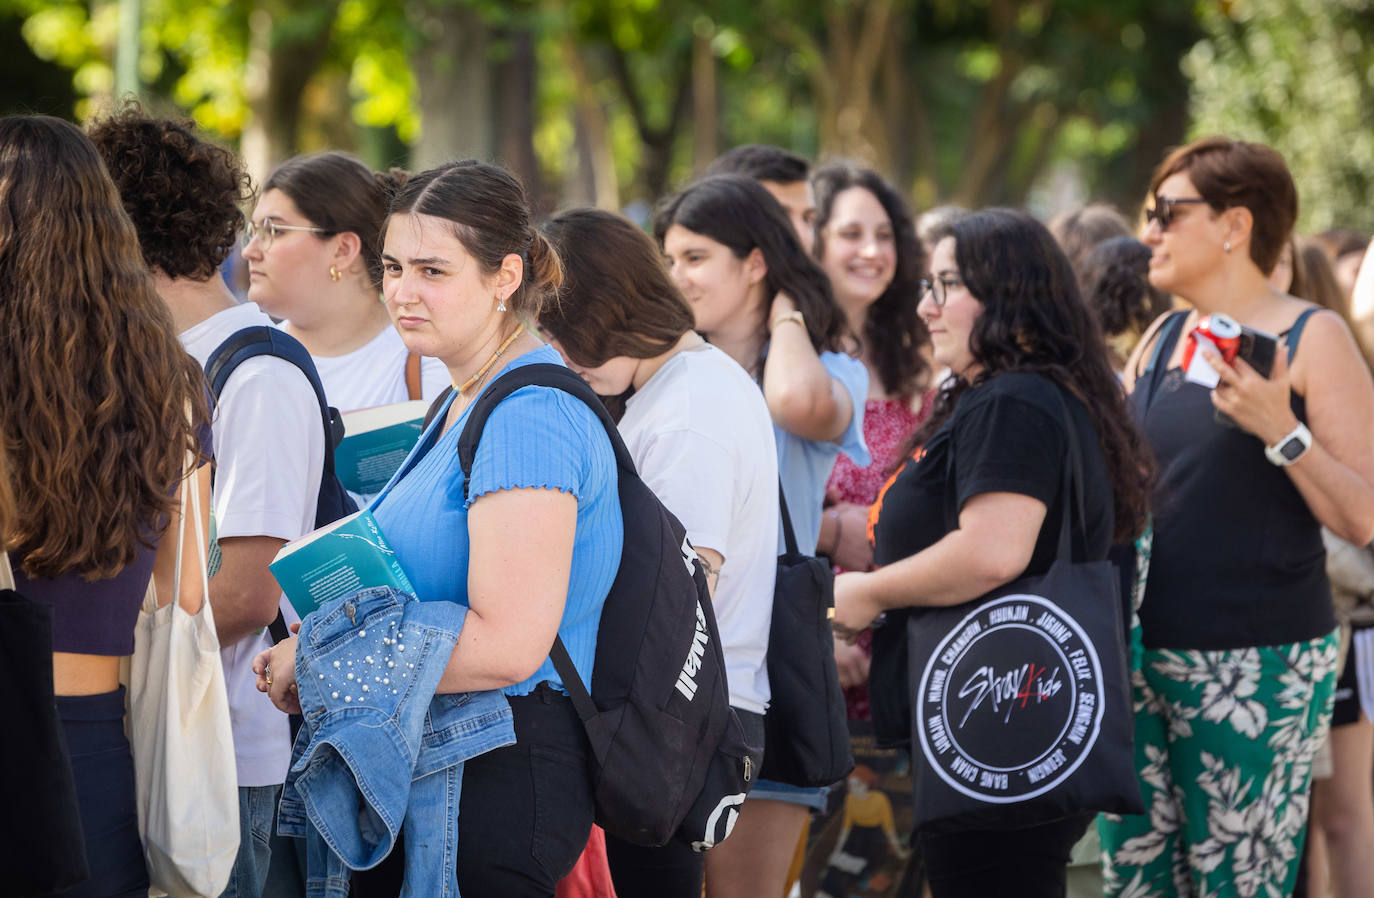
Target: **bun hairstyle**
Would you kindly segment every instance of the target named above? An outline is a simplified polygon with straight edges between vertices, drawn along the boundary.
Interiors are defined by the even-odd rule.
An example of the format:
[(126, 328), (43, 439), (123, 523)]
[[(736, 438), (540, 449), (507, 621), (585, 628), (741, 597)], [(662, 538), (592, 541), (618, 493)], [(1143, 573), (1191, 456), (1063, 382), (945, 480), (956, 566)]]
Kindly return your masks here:
[(1152, 252), (1149, 247), (1132, 237), (1122, 236), (1101, 242), (1087, 253), (1078, 269), (1079, 285), (1084, 299), (1097, 316), (1105, 335), (1110, 338), (1124, 333), (1143, 331), (1157, 315), (1167, 310), (1167, 301), (1148, 282), (1148, 267)]
[(556, 215), (541, 228), (563, 260), (565, 279), (558, 300), (540, 316), (540, 325), (578, 363), (595, 368), (618, 356), (640, 359), (653, 358), (671, 349), (694, 325), (694, 314), (666, 271), (658, 249), (643, 230), (618, 214), (592, 209), (576, 209)]
[(1251, 212), (1253, 220), (1250, 242), (1250, 258), (1266, 277), (1272, 272), (1291, 233), (1298, 214), (1298, 198), (1296, 186), (1282, 156), (1266, 145), (1214, 136), (1196, 140), (1169, 153), (1155, 170), (1148, 190), (1155, 197), (1162, 182), (1174, 174), (1185, 173), (1199, 194), (1216, 213), (1243, 206)]
[(522, 259), (524, 270), (520, 286), (504, 301), (513, 314), (530, 321), (537, 321), (544, 302), (556, 294), (563, 281), (562, 263), (548, 240), (533, 227), (529, 203), (519, 179), (503, 168), (469, 159), (445, 164), (409, 177), (394, 196), (389, 214), (420, 214), (445, 219), (464, 249), (476, 259), (486, 277), (497, 274), (506, 256), (514, 253)]
[(885, 291), (869, 306), (863, 333), (858, 335), (869, 349), (870, 356), (884, 389), (894, 396), (911, 397), (924, 388), (929, 376), (929, 367), (921, 350), (929, 341), (927, 331), (917, 312), (920, 295), (920, 282), (928, 267), (927, 253), (918, 235), (910, 208), (898, 192), (877, 172), (845, 163), (834, 163), (821, 168), (812, 177), (817, 204), (815, 257), (823, 258), (825, 250), (824, 231), (833, 213), (836, 196), (852, 187), (868, 191), (883, 208), (891, 224), (896, 252), (896, 265), (892, 280)]
[(382, 229), (391, 197), (405, 181), (407, 172), (394, 168), (384, 173), (375, 173), (359, 159), (343, 152), (331, 151), (309, 156), (298, 156), (284, 162), (273, 171), (263, 186), (263, 192), (275, 189), (287, 195), (313, 226), (324, 229), (323, 238), (350, 231), (358, 236), (369, 280), (374, 288), (380, 290), (382, 279), (380, 252)]
[[(674, 224), (723, 244), (742, 261), (756, 248), (761, 251), (767, 270), (764, 283), (765, 301), (758, 313), (760, 333), (766, 337), (771, 299), (781, 291), (791, 297), (802, 314), (813, 347), (819, 351), (842, 351), (847, 325), (830, 288), (829, 280), (816, 261), (804, 251), (785, 210), (771, 194), (755, 180), (741, 175), (728, 174), (705, 177), (664, 201), (654, 215), (654, 234), (661, 248), (667, 232)], [(761, 375), (762, 358), (750, 374)]]

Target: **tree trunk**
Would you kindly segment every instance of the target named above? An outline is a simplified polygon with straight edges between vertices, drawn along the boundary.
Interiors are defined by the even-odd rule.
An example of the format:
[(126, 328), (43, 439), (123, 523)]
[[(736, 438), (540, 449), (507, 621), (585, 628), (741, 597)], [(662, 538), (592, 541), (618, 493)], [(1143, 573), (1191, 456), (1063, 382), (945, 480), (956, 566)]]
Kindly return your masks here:
[(531, 204), (539, 215), (552, 211), (554, 199), (544, 185), (533, 143), (535, 119), (534, 104), (536, 72), (534, 44), (531, 32), (525, 27), (504, 34), (510, 49), (506, 58), (496, 66), (495, 76), (496, 86), (495, 118), (497, 136), (497, 160), (518, 176), (524, 185)]
[(488, 59), (490, 32), (476, 9), (463, 3), (420, 2), (415, 5), (414, 12), (422, 38), (412, 60), (419, 98), (422, 131), (412, 158), (413, 167), (422, 170), (454, 159), (469, 158), (491, 160), (496, 149), (493, 124), (491, 68)]
[[(323, 60), (328, 47), (336, 9), (331, 5), (316, 6), (294, 0), (290, 2), (263, 3), (254, 8), (249, 17), (250, 41), (245, 77), (247, 101), (251, 114), (243, 133), (241, 147), (250, 173), (259, 184), (276, 165), (298, 152), (298, 140), (302, 93)], [(289, 19), (291, 28), (278, 27)]]
[(620, 199), (607, 117), (572, 31), (565, 27), (562, 31), (560, 42), (564, 63), (573, 77), (575, 89), (577, 146), (579, 158), (578, 171), (588, 186), (579, 199), (592, 203), (598, 208), (616, 211), (620, 210)]
[(693, 132), (693, 169), (695, 174), (701, 175), (719, 153), (718, 121), (719, 115), (715, 57), (712, 45), (713, 27), (708, 24), (700, 25), (694, 30), (692, 72)]

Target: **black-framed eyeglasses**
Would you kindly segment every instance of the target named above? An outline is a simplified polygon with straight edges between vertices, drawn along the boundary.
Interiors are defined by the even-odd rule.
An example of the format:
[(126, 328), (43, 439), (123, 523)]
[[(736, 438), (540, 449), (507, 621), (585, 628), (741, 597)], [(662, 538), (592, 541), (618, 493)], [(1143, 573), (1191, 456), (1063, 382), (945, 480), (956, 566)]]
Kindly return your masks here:
[(936, 308), (943, 308), (947, 300), (948, 292), (953, 289), (957, 289), (963, 286), (963, 280), (957, 275), (942, 274), (932, 279), (928, 278), (920, 280), (920, 298), (930, 294)]
[(1177, 205), (1192, 204), (1208, 204), (1207, 200), (1200, 197), (1172, 198), (1166, 197), (1156, 197), (1154, 207), (1144, 209), (1147, 225), (1151, 222), (1158, 222), (1162, 231), (1168, 229), (1174, 217)]
[(250, 220), (246, 225), (243, 233), (242, 242), (245, 248), (255, 237), (258, 241), (260, 249), (265, 252), (269, 249), (280, 232), (287, 231), (297, 231), (308, 232), (326, 236), (331, 236), (337, 232), (328, 229), (312, 226), (296, 226), (281, 224), (274, 219), (268, 218), (263, 221), (261, 225), (256, 225)]

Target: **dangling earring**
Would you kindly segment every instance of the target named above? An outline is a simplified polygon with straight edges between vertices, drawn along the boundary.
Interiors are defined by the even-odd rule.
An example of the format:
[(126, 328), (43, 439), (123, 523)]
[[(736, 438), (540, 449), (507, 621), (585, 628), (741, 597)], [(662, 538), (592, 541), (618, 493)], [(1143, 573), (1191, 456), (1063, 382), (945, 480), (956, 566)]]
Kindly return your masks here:
[(497, 295), (498, 301), (497, 311), (502, 312), (508, 311), (505, 303), (505, 297), (499, 294)]
[(341, 274), (335, 265), (331, 264), (329, 268), (329, 275), (332, 281), (337, 282), (341, 281)]
[(1231, 251), (1231, 245), (1228, 241), (1224, 241), (1223, 246), (1224, 252), (1229, 254)]

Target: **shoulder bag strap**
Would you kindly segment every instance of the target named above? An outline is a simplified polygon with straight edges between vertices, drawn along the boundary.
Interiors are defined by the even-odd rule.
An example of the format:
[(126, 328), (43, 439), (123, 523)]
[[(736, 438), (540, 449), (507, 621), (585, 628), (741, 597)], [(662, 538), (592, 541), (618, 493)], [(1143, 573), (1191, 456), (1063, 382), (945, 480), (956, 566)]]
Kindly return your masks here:
[(422, 399), (421, 356), (413, 352), (408, 354), (405, 366), (405, 382), (409, 400)]
[(789, 555), (799, 555), (799, 551), (794, 529), (781, 478), (779, 477), (778, 485), (779, 491), (779, 503), (781, 519), (781, 525), (783, 529), (785, 552)]
[(0, 550), (0, 589), (4, 589), (13, 591), (16, 590), (16, 584), (7, 552)]

